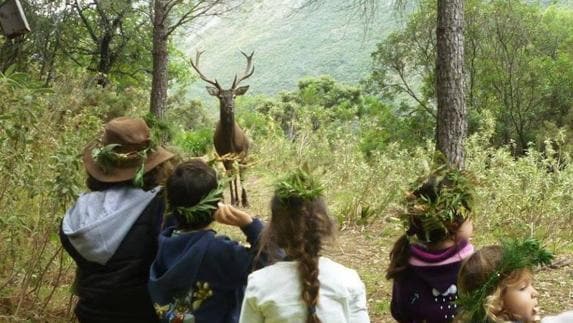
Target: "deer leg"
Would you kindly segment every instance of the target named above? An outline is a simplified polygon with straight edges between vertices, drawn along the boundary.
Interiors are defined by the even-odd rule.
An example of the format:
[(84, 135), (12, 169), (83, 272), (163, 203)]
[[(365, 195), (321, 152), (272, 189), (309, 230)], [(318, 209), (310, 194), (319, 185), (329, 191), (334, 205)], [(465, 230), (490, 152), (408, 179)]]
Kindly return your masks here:
[(241, 203), (243, 207), (249, 207), (249, 203), (247, 197), (247, 193), (244, 187), (244, 179), (243, 175), (242, 168), (239, 168), (239, 179), (242, 192), (241, 197)]
[(236, 205), (238, 204), (237, 193), (235, 188), (234, 190), (235, 176), (233, 173), (231, 181), (229, 182), (230, 196), (231, 200), (231, 204), (235, 206)]
[(231, 183), (234, 181), (231, 181), (230, 183), (229, 181), (229, 186), (230, 196), (231, 204), (234, 205), (235, 205), (235, 200), (233, 188), (233, 183)]
[(236, 205), (238, 206), (240, 201), (239, 200), (239, 196), (238, 183), (237, 183), (238, 181), (237, 176), (238, 178), (238, 174), (235, 174), (233, 182), (235, 195), (235, 201), (234, 205)]

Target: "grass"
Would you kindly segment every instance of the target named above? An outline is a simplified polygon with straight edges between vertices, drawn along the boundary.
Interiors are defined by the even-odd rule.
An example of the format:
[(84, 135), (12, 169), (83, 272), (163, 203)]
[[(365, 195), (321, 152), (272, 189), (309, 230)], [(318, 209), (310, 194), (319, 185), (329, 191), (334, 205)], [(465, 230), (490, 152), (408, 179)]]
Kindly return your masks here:
[[(85, 143), (101, 129), (101, 120), (107, 117), (103, 91), (94, 98), (87, 97), (72, 84), (51, 94), (35, 93), (0, 82), (0, 94), (14, 100), (8, 105), (0, 100), (2, 114), (0, 132), (0, 168), (11, 170), (0, 175), (0, 284), (0, 321), (68, 322), (73, 302), (70, 292), (75, 266), (68, 256), (62, 253), (57, 233), (62, 216), (79, 191), (83, 190), (83, 171), (78, 154)], [(326, 197), (332, 216), (339, 221), (338, 242), (326, 250), (326, 255), (358, 272), (366, 285), (370, 314), (373, 322), (390, 322), (389, 307), (391, 284), (384, 279), (390, 248), (402, 232), (392, 213), (408, 187), (416, 178), (429, 172), (434, 143), (429, 142), (410, 149), (403, 149), (399, 143), (392, 143), (367, 158), (355, 147), (360, 138), (340, 124), (332, 128), (327, 125), (314, 131), (302, 124), (294, 140), (287, 139), (278, 132), (247, 132), (253, 142), (250, 154), (251, 165), (246, 174), (246, 184), (251, 204), (250, 212), (266, 218), (275, 178), (303, 162), (309, 164), (324, 183)], [(570, 189), (573, 185), (573, 168), (570, 163), (560, 164), (549, 155), (533, 151), (521, 158), (514, 158), (505, 147), (496, 149), (489, 146), (489, 133), (486, 129), (466, 140), (467, 168), (478, 178), (474, 244), (479, 247), (496, 242), (499, 237), (536, 236), (557, 253), (561, 265), (543, 270), (536, 275), (541, 305), (548, 314), (573, 308), (573, 269), (568, 259), (572, 259), (573, 201)], [(146, 96), (136, 93), (131, 97), (125, 97), (125, 114), (135, 115)], [(263, 128), (281, 129), (265, 118)], [(241, 232), (230, 230), (232, 237), (240, 238)]]

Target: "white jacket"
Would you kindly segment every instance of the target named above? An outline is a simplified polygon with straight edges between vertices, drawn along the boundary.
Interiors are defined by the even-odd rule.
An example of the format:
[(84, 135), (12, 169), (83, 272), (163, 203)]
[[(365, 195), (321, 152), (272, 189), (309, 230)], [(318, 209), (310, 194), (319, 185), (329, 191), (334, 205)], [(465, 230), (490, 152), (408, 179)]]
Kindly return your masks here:
[(546, 317), (541, 320), (542, 323), (573, 323), (573, 311), (568, 311), (555, 316)]
[[(305, 322), (307, 315), (307, 307), (301, 297), (301, 285), (296, 261), (286, 261), (277, 263), (254, 272), (249, 275), (246, 291), (241, 310), (240, 323), (252, 323), (265, 322), (270, 323)], [(369, 323), (367, 310), (365, 288), (357, 273), (327, 258), (321, 257), (319, 261), (319, 277), (320, 285), (318, 306), (316, 312), (320, 320), (324, 323), (359, 323)]]

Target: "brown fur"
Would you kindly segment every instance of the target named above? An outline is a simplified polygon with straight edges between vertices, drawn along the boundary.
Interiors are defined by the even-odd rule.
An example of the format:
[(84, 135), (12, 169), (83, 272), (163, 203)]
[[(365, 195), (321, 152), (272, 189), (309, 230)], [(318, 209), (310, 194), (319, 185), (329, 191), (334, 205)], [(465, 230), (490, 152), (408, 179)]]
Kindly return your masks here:
[(202, 79), (213, 86), (207, 86), (208, 93), (218, 98), (220, 105), (220, 119), (216, 127), (213, 140), (217, 154), (222, 157), (229, 157), (223, 163), (227, 172), (235, 170), (233, 166), (235, 161), (239, 161), (238, 174), (232, 174), (233, 178), (230, 184), (231, 203), (234, 205), (239, 205), (238, 186), (239, 181), (242, 189), (241, 200), (242, 206), (248, 206), (247, 194), (242, 182), (243, 180), (242, 171), (245, 159), (248, 153), (249, 144), (249, 140), (234, 119), (234, 111), (235, 97), (246, 93), (249, 87), (245, 86), (238, 87), (238, 84), (252, 75), (254, 71), (254, 65), (252, 68), (252, 57), (254, 53), (248, 55), (242, 52), (247, 60), (247, 66), (243, 75), (238, 78), (236, 76), (230, 89), (224, 90), (218, 82), (207, 79), (198, 69), (199, 59), (202, 52), (198, 52), (195, 63), (191, 62), (192, 65)]

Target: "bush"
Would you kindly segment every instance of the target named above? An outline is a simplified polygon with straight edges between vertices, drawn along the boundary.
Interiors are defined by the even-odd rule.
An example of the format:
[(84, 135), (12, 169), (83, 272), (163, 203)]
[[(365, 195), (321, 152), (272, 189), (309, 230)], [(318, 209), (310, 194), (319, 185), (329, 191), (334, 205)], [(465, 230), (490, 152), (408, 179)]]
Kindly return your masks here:
[(175, 145), (182, 149), (184, 153), (193, 156), (201, 156), (206, 154), (212, 149), (213, 143), (213, 134), (214, 132), (212, 128), (203, 127), (196, 130), (188, 131), (182, 131), (177, 134), (174, 141)]

